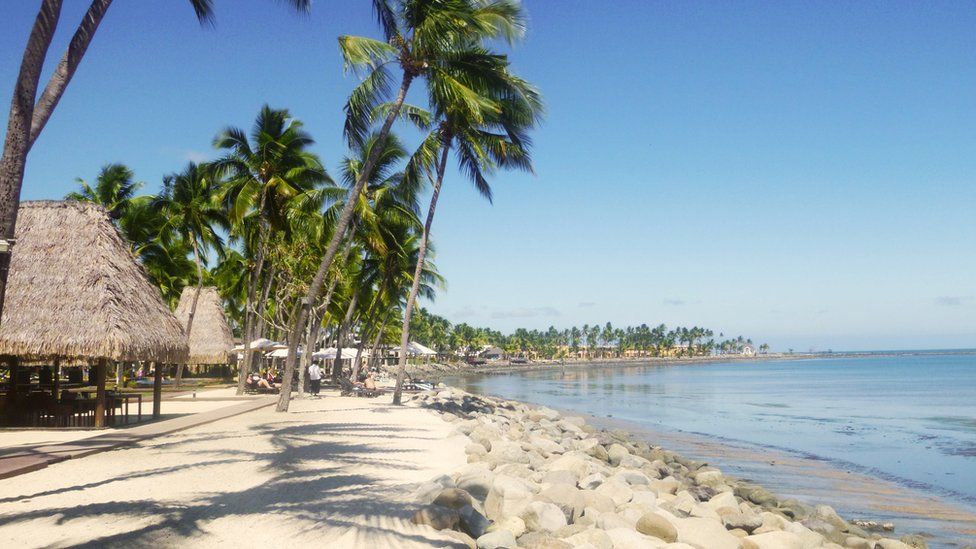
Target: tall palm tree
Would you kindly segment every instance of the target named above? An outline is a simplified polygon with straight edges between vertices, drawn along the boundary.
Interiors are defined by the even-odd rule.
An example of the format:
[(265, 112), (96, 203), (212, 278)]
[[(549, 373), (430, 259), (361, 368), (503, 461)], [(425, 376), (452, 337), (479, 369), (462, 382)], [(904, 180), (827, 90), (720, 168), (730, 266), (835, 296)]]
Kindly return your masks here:
[[(93, 0), (39, 98), (37, 94), (41, 72), (61, 14), (62, 0), (43, 0), (26, 45), (12, 98), (2, 156), (0, 156), (0, 240), (13, 241), (27, 154), (50, 118), (78, 67), (112, 0)], [(189, 0), (199, 22), (204, 24), (213, 22), (212, 0)], [(11, 252), (0, 253), (0, 318), (2, 314)], [(310, 9), (311, 0), (289, 0), (293, 7), (304, 14)]]
[(325, 196), (319, 187), (331, 179), (317, 156), (307, 150), (315, 141), (304, 131), (301, 122), (292, 118), (287, 110), (276, 110), (264, 105), (258, 115), (250, 135), (238, 128), (228, 127), (215, 138), (214, 146), (229, 153), (214, 163), (214, 170), (227, 178), (221, 195), (232, 226), (232, 234), (245, 241), (245, 250), (252, 251), (244, 319), (245, 360), (239, 376), (238, 392), (243, 393), (244, 378), (250, 367), (253, 354), (246, 344), (255, 337), (258, 318), (254, 311), (262, 311), (266, 301), (264, 290), (259, 294), (262, 275), (266, 274), (266, 258), (272, 231), (290, 232), (289, 214), (296, 209), (317, 210)]
[[(441, 65), (431, 73), (428, 98), (435, 116), (439, 121), (438, 128), (429, 135), (425, 143), (436, 142), (439, 154), (432, 194), (420, 245), (420, 251), (411, 293), (406, 304), (401, 334), (401, 347), (393, 403), (400, 404), (405, 370), (410, 321), (417, 294), (424, 257), (450, 151), (454, 149), (460, 167), (481, 194), (490, 201), (492, 196), (487, 177), (498, 168), (532, 171), (527, 131), (535, 125), (542, 113), (541, 97), (533, 87), (510, 72), (507, 56), (492, 53), (478, 44), (473, 44), (440, 59)], [(455, 94), (459, 87), (467, 91), (463, 97)]]
[[(386, 0), (373, 2), (384, 37), (383, 41), (364, 37), (344, 36), (339, 37), (340, 49), (347, 66), (369, 72), (352, 93), (345, 107), (346, 114), (345, 133), (351, 142), (362, 142), (376, 119), (385, 119), (377, 135), (381, 143), (385, 142), (396, 119), (404, 115), (422, 126), (426, 124), (426, 113), (404, 103), (412, 83), (419, 78), (432, 82), (436, 79), (445, 87), (444, 93), (453, 95), (460, 100), (474, 100), (469, 89), (445, 75), (437, 78), (444, 60), (472, 44), (497, 39), (513, 41), (523, 35), (524, 25), (521, 7), (516, 0), (495, 0), (491, 2), (476, 0)], [(336, 228), (309, 289), (305, 302), (292, 327), (285, 376), (293, 371), (300, 335), (304, 329), (309, 305), (316, 302), (330, 268), (353, 216), (355, 204), (383, 147), (378, 147), (367, 159), (339, 217)], [(282, 391), (276, 411), (287, 411), (290, 398), (289, 391)], [(394, 96), (394, 81), (389, 68), (395, 65), (401, 70), (400, 84)], [(433, 165), (435, 159), (432, 154), (424, 154), (420, 159), (420, 171)]]
[[(209, 167), (190, 162), (182, 172), (164, 177), (162, 191), (153, 202), (153, 206), (162, 213), (165, 220), (161, 231), (161, 235), (174, 234), (190, 244), (197, 273), (196, 286), (186, 325), (186, 333), (188, 338), (191, 332), (199, 297), (204, 281), (204, 255), (209, 248), (222, 255), (223, 241), (216, 229), (229, 229), (229, 223), (218, 199), (218, 186)], [(178, 388), (181, 384), (183, 364), (179, 364), (175, 381)]]

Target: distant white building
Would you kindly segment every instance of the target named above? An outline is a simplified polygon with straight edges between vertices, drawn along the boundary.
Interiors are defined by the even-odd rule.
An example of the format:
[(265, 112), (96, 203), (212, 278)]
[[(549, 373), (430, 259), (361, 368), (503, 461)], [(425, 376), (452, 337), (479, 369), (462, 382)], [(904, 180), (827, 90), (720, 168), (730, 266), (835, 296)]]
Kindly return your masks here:
[(756, 348), (751, 344), (747, 343), (742, 346), (741, 351), (741, 355), (746, 356), (754, 356), (756, 353)]

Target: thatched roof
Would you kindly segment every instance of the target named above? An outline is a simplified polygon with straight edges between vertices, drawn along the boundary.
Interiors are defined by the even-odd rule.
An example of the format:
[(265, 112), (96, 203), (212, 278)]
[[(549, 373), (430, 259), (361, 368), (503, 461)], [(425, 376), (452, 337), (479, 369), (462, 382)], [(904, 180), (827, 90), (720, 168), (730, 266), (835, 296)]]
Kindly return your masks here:
[[(221, 299), (215, 288), (205, 286), (201, 290), (189, 339), (190, 354), (188, 364), (200, 365), (209, 364), (227, 364), (234, 345), (233, 336), (225, 317)], [(185, 329), (195, 293), (197, 287), (187, 287), (183, 290), (175, 315)]]
[(112, 223), (105, 209), (94, 204), (69, 201), (22, 202), (19, 212), (2, 321), (0, 325), (0, 355), (13, 355), (29, 361), (59, 358), (69, 361), (105, 358), (118, 361), (150, 360), (168, 363), (180, 363), (187, 359), (188, 347), (183, 330)]

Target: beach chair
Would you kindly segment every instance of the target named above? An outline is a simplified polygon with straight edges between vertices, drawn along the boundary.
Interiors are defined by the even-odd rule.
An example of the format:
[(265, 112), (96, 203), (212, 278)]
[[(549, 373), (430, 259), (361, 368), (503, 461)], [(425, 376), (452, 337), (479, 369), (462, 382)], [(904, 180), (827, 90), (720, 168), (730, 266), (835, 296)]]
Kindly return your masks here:
[(372, 398), (379, 396), (385, 393), (385, 390), (379, 389), (371, 390), (364, 387), (353, 384), (350, 380), (344, 377), (340, 377), (338, 381), (340, 388), (340, 396), (352, 396)]

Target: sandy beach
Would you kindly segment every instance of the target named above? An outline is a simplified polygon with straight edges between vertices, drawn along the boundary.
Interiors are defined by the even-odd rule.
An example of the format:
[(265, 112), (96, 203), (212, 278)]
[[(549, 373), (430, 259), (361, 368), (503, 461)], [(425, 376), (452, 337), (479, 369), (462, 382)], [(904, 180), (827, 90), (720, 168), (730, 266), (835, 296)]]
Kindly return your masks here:
[(0, 481), (0, 547), (135, 546), (203, 547), (220, 546), (437, 547), (452, 546), (451, 536), (408, 522), (416, 506), (411, 496), (417, 485), (466, 462), (462, 445), (457, 444), (452, 426), (425, 409), (390, 406), (388, 397), (375, 399), (343, 398), (324, 393), (325, 398), (296, 400), (288, 414), (278, 414), (266, 408), (141, 443), (135, 446), (59, 463), (42, 470)]

